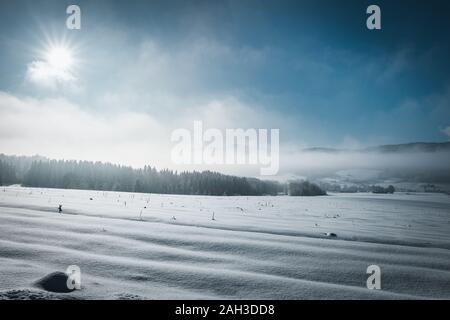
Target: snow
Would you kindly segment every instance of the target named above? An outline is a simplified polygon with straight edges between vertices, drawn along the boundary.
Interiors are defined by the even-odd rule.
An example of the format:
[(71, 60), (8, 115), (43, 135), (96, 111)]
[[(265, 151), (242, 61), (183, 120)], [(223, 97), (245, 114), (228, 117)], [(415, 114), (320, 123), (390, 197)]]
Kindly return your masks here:
[[(0, 299), (271, 299), (365, 299), (450, 298), (450, 196), (442, 194), (415, 194), (397, 193), (393, 195), (355, 194), (334, 194), (318, 197), (225, 197), (168, 195), (12, 187), (0, 188)], [(70, 293), (54, 293), (45, 291), (35, 285), (36, 281), (54, 272), (65, 271), (70, 264), (81, 267), (81, 289)], [(381, 290), (368, 290), (366, 268), (373, 263), (381, 267)], [(57, 212), (59, 203), (63, 209), (62, 215)]]

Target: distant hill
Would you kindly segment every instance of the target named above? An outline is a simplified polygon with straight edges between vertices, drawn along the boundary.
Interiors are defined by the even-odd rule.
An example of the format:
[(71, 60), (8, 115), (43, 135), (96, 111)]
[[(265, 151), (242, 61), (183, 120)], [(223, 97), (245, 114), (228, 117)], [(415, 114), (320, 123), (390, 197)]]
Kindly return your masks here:
[[(415, 142), (413, 143), (384, 145), (355, 149), (321, 148), (310, 148), (302, 150), (312, 156), (300, 166), (296, 168), (296, 174), (318, 184), (327, 191), (340, 191), (347, 192), (366, 191), (370, 190), (370, 186), (378, 184), (386, 186), (392, 184), (400, 190), (414, 190), (418, 191), (429, 190), (441, 190), (450, 192), (450, 142)], [(433, 188), (424, 187), (432, 184)]]
[(402, 152), (400, 153), (415, 152), (435, 152), (450, 151), (450, 142), (439, 142), (435, 143), (423, 142), (413, 142), (415, 143), (399, 144), (387, 145), (383, 145), (352, 150), (350, 149), (324, 148), (316, 147), (303, 149), (304, 152), (332, 153), (353, 152), (370, 152), (391, 153)]
[(388, 152), (386, 153), (393, 152), (433, 152), (450, 151), (450, 142), (433, 143), (419, 142), (404, 144), (389, 145), (385, 145), (363, 149), (363, 151), (370, 152)]

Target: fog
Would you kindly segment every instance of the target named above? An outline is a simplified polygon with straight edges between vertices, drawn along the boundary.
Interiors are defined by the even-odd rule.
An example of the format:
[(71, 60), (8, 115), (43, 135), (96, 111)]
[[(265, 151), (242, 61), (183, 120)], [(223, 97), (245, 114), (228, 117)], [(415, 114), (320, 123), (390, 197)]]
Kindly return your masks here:
[(418, 150), (413, 150), (409, 151), (388, 152), (372, 151), (350, 151), (328, 152), (299, 152), (286, 157), (281, 157), (281, 166), (280, 175), (287, 175), (292, 172), (295, 175), (313, 178), (333, 177), (337, 179), (344, 179), (356, 182), (369, 182), (377, 179), (386, 180), (394, 180), (408, 182), (437, 182), (446, 183), (450, 182), (450, 151), (444, 151), (430, 152)]

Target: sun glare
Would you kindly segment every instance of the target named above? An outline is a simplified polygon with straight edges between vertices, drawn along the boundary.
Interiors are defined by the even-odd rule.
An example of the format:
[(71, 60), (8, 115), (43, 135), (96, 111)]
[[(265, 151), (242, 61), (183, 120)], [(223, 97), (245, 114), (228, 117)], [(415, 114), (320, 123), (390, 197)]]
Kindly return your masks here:
[(72, 65), (73, 63), (73, 59), (71, 51), (68, 48), (64, 47), (51, 47), (48, 51), (46, 55), (46, 59), (48, 64), (53, 68), (57, 69), (58, 70), (65, 70), (69, 69)]

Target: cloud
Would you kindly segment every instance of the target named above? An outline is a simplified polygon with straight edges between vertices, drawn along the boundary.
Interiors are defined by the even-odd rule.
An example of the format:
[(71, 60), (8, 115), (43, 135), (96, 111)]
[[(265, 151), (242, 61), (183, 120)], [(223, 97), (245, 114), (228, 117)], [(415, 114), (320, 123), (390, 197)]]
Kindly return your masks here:
[[(375, 145), (382, 141), (382, 136), (394, 132), (397, 136), (387, 136), (386, 141), (398, 140), (398, 132), (406, 136), (408, 130), (415, 132), (419, 124), (410, 120), (410, 125), (398, 126), (397, 118), (406, 119), (412, 113), (421, 115), (413, 118), (423, 120), (421, 109), (413, 104), (407, 104), (402, 108), (373, 117), (370, 121), (362, 116), (360, 121), (355, 112), (351, 122), (333, 120), (333, 110), (355, 105), (357, 101), (352, 91), (340, 90), (334, 97), (332, 93), (308, 100), (310, 82), (323, 92), (335, 86), (335, 80), (340, 74), (335, 62), (346, 62), (345, 69), (356, 69), (358, 73), (364, 73), (364, 55), (358, 56), (343, 53), (342, 56), (322, 59), (316, 55), (302, 56), (302, 60), (293, 62), (296, 72), (317, 75), (317, 77), (304, 77), (304, 91), (300, 90), (294, 102), (282, 92), (261, 89), (257, 82), (273, 75), (274, 88), (278, 86), (277, 68), (283, 68), (282, 60), (290, 57), (276, 49), (268, 47), (249, 47), (200, 36), (169, 43), (149, 35), (134, 42), (122, 32), (102, 32), (93, 35), (94, 43), (89, 48), (76, 75), (72, 70), (56, 68), (44, 60), (33, 61), (28, 65), (26, 79), (34, 85), (52, 90), (52, 94), (60, 94), (62, 88), (76, 88), (83, 78), (84, 95), (67, 95), (63, 98), (41, 99), (21, 98), (6, 94), (0, 94), (0, 152), (23, 154), (39, 153), (51, 157), (109, 161), (137, 166), (149, 164), (170, 168), (170, 137), (172, 130), (179, 128), (192, 129), (193, 120), (201, 120), (207, 128), (280, 128), (282, 160), (287, 163), (285, 172), (300, 167), (305, 156), (296, 154), (301, 147), (314, 146), (332, 145), (344, 148), (355, 149), (367, 144), (366, 132), (373, 133)], [(383, 79), (391, 79), (408, 69), (411, 51), (401, 49), (390, 64), (381, 57), (370, 71), (379, 71), (380, 64), (386, 66)], [(338, 78), (347, 85), (353, 83), (357, 77), (346, 76)], [(363, 135), (351, 127), (358, 122), (364, 124)], [(440, 113), (447, 112), (446, 103), (441, 103)], [(219, 168), (224, 172), (230, 168)]]
[(34, 61), (28, 64), (26, 74), (26, 80), (34, 84), (35, 85), (54, 90), (63, 87), (71, 86), (75, 85), (77, 79), (74, 73), (70, 70), (62, 68), (58, 68), (54, 66), (50, 63), (46, 61)]
[(149, 115), (128, 111), (117, 113), (101, 114), (84, 110), (79, 106), (61, 98), (41, 99), (27, 98), (20, 98), (4, 93), (0, 93), (0, 148), (2, 152), (12, 154), (22, 154), (26, 155), (39, 154), (59, 159), (63, 158), (108, 161), (138, 166), (150, 163), (162, 163), (164, 159), (160, 158), (165, 142), (163, 138), (165, 134), (163, 126)]
[[(147, 165), (178, 170), (215, 170), (230, 174), (253, 176), (259, 176), (259, 166), (239, 165), (216, 165), (212, 166), (176, 165), (171, 161), (171, 152), (174, 145), (171, 141), (171, 135), (174, 129), (183, 128), (193, 131), (193, 120), (203, 120), (204, 129), (215, 128), (222, 130), (228, 128), (280, 128), (280, 168), (279, 177), (298, 175), (310, 177), (327, 174), (332, 177), (336, 172), (344, 170), (421, 170), (425, 168), (433, 168), (438, 171), (448, 170), (449, 153), (439, 154), (424, 153), (406, 154), (390, 154), (347, 152), (337, 153), (305, 152), (299, 151), (300, 142), (294, 143), (283, 138), (284, 128), (294, 125), (276, 113), (259, 109), (232, 97), (208, 101), (203, 104), (191, 104), (182, 112), (173, 117), (170, 123), (164, 120), (165, 115), (123, 109), (111, 109), (108, 113), (94, 109), (84, 108), (64, 98), (42, 98), (18, 97), (0, 91), (0, 152), (8, 154), (29, 155), (38, 154), (57, 159), (72, 159), (110, 162), (140, 167)], [(349, 135), (344, 141), (342, 145), (355, 147), (360, 144)], [(450, 127), (446, 127), (445, 133), (450, 135)], [(280, 126), (272, 126), (275, 122)]]
[[(268, 128), (267, 119), (276, 119), (277, 115), (263, 112), (256, 113), (255, 108), (233, 98), (215, 99), (203, 104), (186, 106), (184, 111), (172, 116), (171, 123), (165, 120), (166, 115), (157, 113), (158, 107), (154, 113), (124, 109), (112, 109), (108, 112), (82, 107), (64, 98), (42, 98), (18, 97), (0, 91), (0, 152), (8, 154), (29, 155), (38, 154), (57, 159), (72, 159), (110, 162), (140, 167), (147, 165), (180, 170), (205, 169), (188, 166), (184, 167), (176, 166), (171, 159), (171, 150), (173, 146), (171, 135), (174, 129), (185, 128), (192, 131), (195, 119), (204, 121), (205, 129), (212, 128)], [(252, 175), (257, 172), (250, 171), (246, 168), (229, 166), (221, 168), (215, 166), (206, 169), (220, 170), (228, 173)]]
[[(200, 38), (167, 46), (156, 39), (146, 38), (137, 45), (130, 47), (125, 58), (119, 63), (107, 60), (108, 64), (114, 65), (115, 86), (120, 86), (121, 90), (132, 90), (133, 94), (169, 92), (174, 95), (195, 96), (218, 94), (223, 94), (237, 89), (236, 83), (228, 80), (248, 69), (263, 66), (270, 52), (268, 48), (259, 48), (232, 46), (212, 39)], [(98, 63), (104, 64), (105, 60)]]
[(396, 79), (395, 77), (404, 72), (408, 70), (414, 58), (414, 51), (410, 48), (402, 48), (394, 53), (394, 55), (387, 58), (383, 63), (383, 68), (376, 80), (382, 83), (388, 80)]
[(336, 146), (339, 148), (344, 149), (348, 149), (353, 150), (362, 148), (363, 146), (359, 140), (355, 137), (350, 135), (346, 135), (341, 143)]
[(441, 131), (448, 136), (448, 137), (450, 141), (450, 126), (446, 127), (446, 128)]

